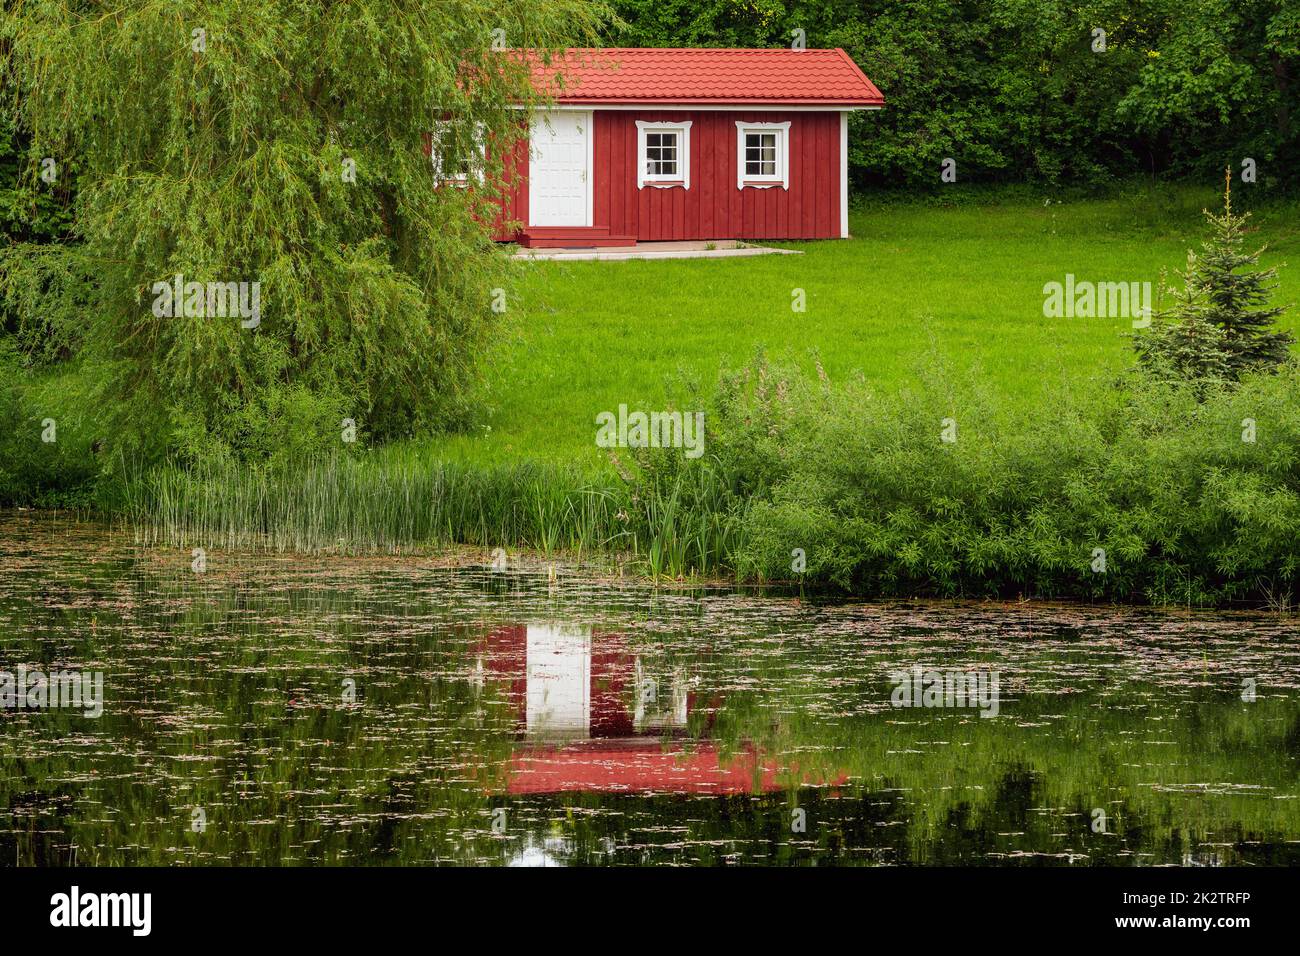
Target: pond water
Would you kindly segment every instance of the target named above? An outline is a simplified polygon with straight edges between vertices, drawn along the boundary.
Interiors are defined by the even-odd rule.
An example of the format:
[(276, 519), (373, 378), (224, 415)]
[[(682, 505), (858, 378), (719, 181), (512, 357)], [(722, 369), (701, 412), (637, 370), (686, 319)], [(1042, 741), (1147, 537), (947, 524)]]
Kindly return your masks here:
[[(427, 558), (343, 559), (208, 553), (201, 573), (189, 550), (138, 550), (124, 534), (42, 516), (10, 515), (0, 519), (0, 865), (478, 863), (502, 865), (787, 863), (796, 864), (1199, 865), (1300, 863), (1300, 629), (1288, 618), (996, 603), (836, 604), (726, 590), (676, 591), (625, 581), (440, 566)], [(38, 681), (52, 672), (86, 678), (81, 702), (68, 699), (71, 680)]]

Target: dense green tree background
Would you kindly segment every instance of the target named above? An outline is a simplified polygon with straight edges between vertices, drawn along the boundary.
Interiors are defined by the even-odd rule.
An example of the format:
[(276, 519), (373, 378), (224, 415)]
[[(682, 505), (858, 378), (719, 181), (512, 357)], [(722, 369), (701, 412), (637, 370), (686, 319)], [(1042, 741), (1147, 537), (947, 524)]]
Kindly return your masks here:
[[(1186, 174), (1239, 165), (1246, 156), (1257, 161), (1261, 181), (1294, 183), (1300, 151), (1295, 118), (1300, 107), (1300, 4), (1291, 0), (759, 0), (613, 0), (624, 25), (609, 30), (609, 43), (630, 46), (789, 46), (794, 29), (804, 29), (809, 47), (844, 47), (886, 95), (884, 112), (855, 115), (850, 159), (856, 184), (914, 186), (937, 183), (942, 158), (955, 157), (962, 180), (1094, 184), (1139, 173)], [(1105, 30), (1105, 51), (1095, 51), (1094, 30)]]

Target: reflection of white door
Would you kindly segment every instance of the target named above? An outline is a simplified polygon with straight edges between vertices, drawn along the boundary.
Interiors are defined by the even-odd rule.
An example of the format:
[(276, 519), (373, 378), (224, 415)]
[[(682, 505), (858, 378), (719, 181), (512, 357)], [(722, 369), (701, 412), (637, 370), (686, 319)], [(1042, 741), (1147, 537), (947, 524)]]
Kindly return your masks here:
[(526, 651), (526, 730), (529, 735), (585, 738), (589, 735), (591, 662), (592, 653), (591, 630), (587, 627), (528, 624)]
[(592, 114), (588, 112), (550, 111), (534, 119), (530, 134), (529, 191), (529, 224), (536, 226), (591, 226), (591, 136)]

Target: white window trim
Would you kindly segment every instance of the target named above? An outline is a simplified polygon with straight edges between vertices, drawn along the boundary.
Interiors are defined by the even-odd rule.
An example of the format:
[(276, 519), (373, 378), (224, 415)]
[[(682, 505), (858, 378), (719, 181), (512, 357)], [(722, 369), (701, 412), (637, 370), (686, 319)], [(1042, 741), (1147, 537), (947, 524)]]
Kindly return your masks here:
[[(690, 189), (690, 131), (693, 121), (669, 122), (654, 122), (637, 120), (636, 124), (637, 130), (637, 185), (638, 191), (648, 185), (658, 188), (673, 188), (679, 186), (686, 190)], [(672, 132), (678, 134), (678, 175), (668, 176), (660, 174), (652, 175), (647, 172), (647, 132)]]
[[(464, 173), (447, 174), (443, 171), (438, 146), (441, 131), (453, 125), (450, 121), (440, 120), (434, 122), (430, 142), (430, 156), (436, 180), (444, 184), (464, 187), (468, 186), (470, 176)], [(484, 181), (484, 171), (486, 164), (486, 126), (481, 122), (476, 122), (474, 135), (478, 156), (472, 170), (474, 180), (481, 185)]]
[[(770, 188), (778, 184), (788, 191), (789, 187), (789, 147), (791, 122), (770, 123), (735, 121), (737, 129), (737, 188)], [(777, 132), (777, 174), (769, 176), (746, 176), (745, 171), (745, 143), (746, 133)]]

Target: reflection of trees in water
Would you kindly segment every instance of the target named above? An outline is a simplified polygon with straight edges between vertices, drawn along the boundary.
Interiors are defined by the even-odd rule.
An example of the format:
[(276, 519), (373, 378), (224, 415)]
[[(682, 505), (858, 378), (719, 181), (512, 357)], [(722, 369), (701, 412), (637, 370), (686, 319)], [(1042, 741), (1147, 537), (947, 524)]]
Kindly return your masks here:
[[(1295, 697), (1271, 692), (1246, 705), (1221, 651), (1129, 645), (1124, 634), (1088, 648), (1077, 627), (1044, 629), (1006, 652), (1022, 678), (996, 720), (950, 711), (890, 711), (885, 673), (919, 654), (907, 633), (890, 643), (855, 618), (815, 634), (819, 612), (718, 597), (703, 622), (662, 596), (592, 590), (557, 602), (511, 578), (424, 575), (412, 568), (337, 571), (291, 558), (238, 569), (211, 555), (206, 576), (189, 574), (189, 565), (95, 560), (75, 550), (60, 561), (0, 567), (0, 635), (12, 660), (104, 661), (107, 710), (98, 723), (59, 713), (0, 722), (0, 862), (67, 863), (75, 845), (80, 863), (690, 861), (1013, 863), (1130, 864), (1134, 862), (1296, 864), (1300, 855), (1296, 763), (1300, 756), (1300, 715)], [(770, 763), (772, 792), (676, 793), (508, 793), (514, 758), (529, 749), (526, 660), (505, 678), (493, 668), (507, 656), (482, 647), (486, 634), (538, 611), (601, 611), (611, 621), (641, 621), (653, 611), (655, 627), (591, 628), (592, 640), (542, 677), (578, 667), (588, 693), (536, 711), (538, 732), (554, 716), (594, 741), (634, 739), (650, 753), (708, 754), (719, 770), (749, 758), (752, 771)], [(970, 609), (954, 613), (952, 651), (962, 666), (990, 666), (1003, 651), (966, 640)], [(1114, 667), (1093, 681), (1087, 662), (1102, 652)], [(207, 833), (188, 830), (194, 806), (207, 810)], [(356, 704), (339, 699), (343, 677), (356, 679)], [(1109, 832), (1092, 832), (1091, 812), (1105, 808)], [(807, 814), (807, 832), (792, 832), (791, 810)], [(506, 810), (505, 833), (490, 829), (494, 809)], [(801, 786), (845, 777), (838, 788)], [(937, 642), (925, 652), (944, 664)]]
[[(1020, 765), (1000, 769), (988, 803), (963, 802), (946, 810), (936, 826), (918, 826), (919, 809), (897, 790), (867, 791), (806, 787), (782, 794), (730, 795), (707, 798), (663, 794), (636, 796), (578, 794), (526, 798), (527, 818), (538, 820), (539, 832), (519, 836), (521, 847), (533, 845), (560, 820), (566, 820), (563, 840), (547, 840), (551, 862), (631, 864), (757, 862), (784, 864), (856, 864), (1132, 866), (1136, 863), (1217, 866), (1239, 861), (1273, 865), (1293, 865), (1300, 861), (1300, 848), (1284, 843), (1280, 834), (1263, 835), (1236, 828), (1229, 839), (1258, 841), (1231, 849), (1204, 842), (1204, 835), (1163, 821), (1157, 824), (1124, 802), (1112, 804), (1107, 833), (1093, 832), (1091, 810), (1081, 798), (1055, 810), (1044, 806), (1045, 784), (1042, 775)], [(808, 830), (794, 834), (790, 825), (794, 807), (804, 810)], [(510, 856), (519, 866), (527, 863), (517, 849)]]
[(0, 786), (0, 866), (27, 866), (84, 863), (75, 859), (70, 848), (62, 838), (60, 831), (71, 824), (74, 797), (73, 788), (52, 784), (47, 788), (13, 791), (7, 794)]
[[(806, 863), (811, 861), (841, 863), (907, 863), (908, 838), (901, 800), (895, 793), (833, 798), (818, 788), (804, 788), (791, 794), (729, 795), (707, 797), (658, 794), (636, 796), (577, 794), (526, 798), (523, 802), (537, 819), (566, 819), (565, 863), (608, 862), (637, 865), (675, 863), (716, 864), (731, 862)], [(807, 832), (791, 832), (792, 809), (805, 810)], [(520, 837), (524, 846), (537, 842), (536, 837)]]
[(1290, 728), (1284, 738), (1284, 748), (1286, 753), (1290, 755), (1293, 759), (1300, 759), (1300, 714), (1298, 714), (1291, 724)]

